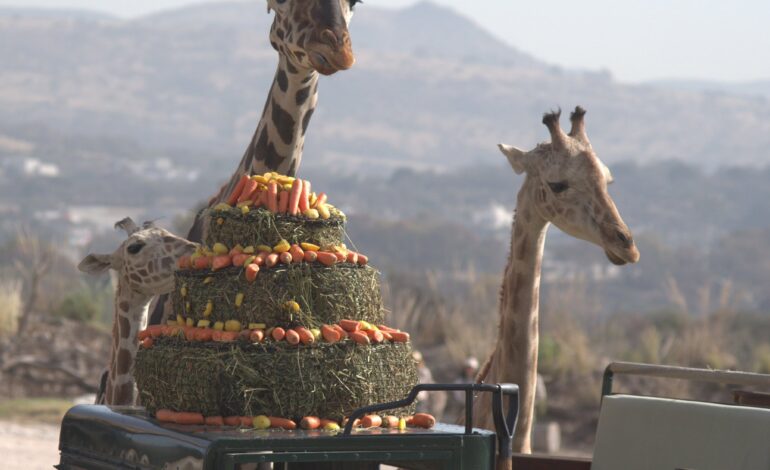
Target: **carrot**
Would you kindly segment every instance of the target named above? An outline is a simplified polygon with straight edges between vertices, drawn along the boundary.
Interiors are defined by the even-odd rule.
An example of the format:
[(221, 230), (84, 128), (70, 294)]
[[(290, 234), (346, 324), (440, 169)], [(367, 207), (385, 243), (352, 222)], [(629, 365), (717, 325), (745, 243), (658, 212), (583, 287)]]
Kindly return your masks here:
[(378, 329), (382, 331), (391, 332), (399, 332), (400, 330), (389, 327), (385, 325), (377, 325)]
[(183, 328), (185, 339), (188, 341), (194, 341), (195, 339), (195, 335), (197, 328), (191, 326), (187, 326)]
[(163, 422), (174, 422), (174, 419), (176, 412), (168, 409), (158, 409), (155, 414), (157, 420)]
[(236, 204), (241, 194), (246, 183), (250, 180), (249, 176), (244, 174), (241, 177), (227, 200), (227, 204), (231, 205), (231, 206)]
[(300, 423), (300, 427), (303, 429), (318, 429), (321, 425), (321, 421), (318, 417), (312, 416), (305, 416)]
[(338, 332), (340, 336), (340, 340), (348, 337), (348, 334), (340, 325), (336, 324), (331, 325), (331, 326), (334, 330)]
[(232, 342), (236, 340), (238, 338), (239, 332), (233, 331), (223, 331), (222, 333), (221, 331), (220, 341), (223, 342)]
[(253, 417), (244, 416), (240, 416), (240, 425), (243, 427), (252, 427), (253, 423)]
[(310, 263), (315, 262), (317, 259), (317, 252), (315, 251), (305, 251), (304, 254), (304, 261)]
[(209, 416), (204, 418), (204, 424), (211, 426), (223, 426), (224, 424), (223, 417), (221, 416)]
[(279, 258), (280, 262), (287, 265), (292, 263), (293, 259), (292, 255), (288, 252), (282, 252), (284, 253), (280, 253)]
[(249, 335), (249, 340), (254, 343), (258, 343), (263, 341), (264, 335), (264, 331), (262, 330), (256, 329), (258, 330), (252, 330)]
[(205, 421), (203, 416), (201, 413), (191, 412), (177, 412), (174, 417), (174, 422), (178, 424), (195, 425), (200, 424), (204, 424)]
[(299, 208), (299, 203), (302, 191), (303, 185), (303, 181), (300, 179), (295, 179), (292, 185), (291, 190), (289, 194), (288, 207), (288, 211), (290, 215), (297, 215)]
[(397, 428), (399, 423), (399, 418), (395, 416), (391, 415), (390, 415), (383, 417), (383, 427), (390, 428)]
[(435, 418), (431, 415), (426, 413), (416, 413), (412, 418), (411, 423), (407, 423), (413, 426), (421, 427), (428, 429), (433, 427), (436, 422)]
[(320, 427), (324, 428), (328, 425), (331, 424), (339, 426), (339, 423), (336, 421), (329, 419), (320, 419)]
[(201, 256), (194, 259), (193, 266), (196, 269), (206, 269), (210, 267), (211, 265), (211, 257), (209, 256)]
[(286, 191), (281, 191), (278, 195), (278, 213), (283, 214), (287, 212), (289, 203), (289, 193)]
[(228, 426), (240, 426), (241, 422), (240, 416), (227, 416), (229, 417), (224, 417), (223, 420), (224, 424)]
[(309, 344), (314, 343), (315, 339), (312, 333), (307, 328), (303, 327), (296, 327), (295, 330), (298, 334), (302, 344)]
[(318, 195), (318, 196), (315, 202), (311, 207), (316, 208), (320, 205), (324, 204), (325, 203), (327, 199), (327, 195), (323, 192)]
[(266, 263), (265, 263), (267, 268), (271, 268), (277, 264), (279, 260), (279, 254), (275, 253), (270, 253), (266, 258)]
[(238, 267), (239, 267), (243, 266), (245, 261), (254, 255), (243, 253), (237, 253), (232, 256), (232, 265)]
[(286, 332), (285, 338), (288, 343), (292, 345), (296, 345), (300, 343), (301, 340), (299, 335), (298, 332), (293, 329), (287, 329)]
[(387, 331), (381, 331), (381, 333), (383, 336), (384, 340), (391, 341), (393, 340), (391, 333)]
[(365, 255), (358, 253), (358, 261), (357, 261), (359, 265), (364, 266), (367, 264), (368, 264), (368, 257)]
[(188, 255), (183, 255), (185, 256), (181, 256), (178, 260), (178, 268), (181, 269), (189, 269), (191, 266), (191, 257)]
[(250, 178), (245, 184), (241, 193), (238, 198), (237, 203), (241, 203), (246, 201), (250, 201), (254, 196), (258, 186), (258, 182)]
[(383, 333), (378, 330), (368, 330), (366, 333), (372, 342), (376, 343), (380, 343), (384, 340), (384, 336)]
[(361, 420), (361, 426), (364, 428), (379, 427), (382, 423), (382, 418), (378, 415), (365, 415)]
[(361, 326), (359, 321), (353, 320), (344, 319), (339, 321), (339, 326), (343, 329), (348, 332), (352, 332), (360, 330)]
[(213, 331), (209, 328), (198, 328), (194, 334), (194, 338), (196, 341), (200, 341), (204, 342), (211, 341), (213, 336)]
[(345, 260), (349, 263), (353, 264), (357, 264), (358, 262), (358, 253), (351, 251), (349, 251)]
[(246, 267), (246, 271), (245, 274), (247, 281), (252, 282), (255, 280), (258, 274), (260, 269), (258, 265), (254, 263), (252, 263)]
[(366, 345), (370, 344), (370, 340), (368, 336), (364, 333), (360, 331), (354, 331), (356, 332), (351, 332), (349, 335), (352, 340), (359, 344)]
[(212, 270), (215, 271), (228, 267), (232, 265), (232, 257), (229, 255), (219, 255), (213, 257), (212, 262)]
[(272, 332), (271, 334), (272, 338), (276, 341), (281, 341), (285, 338), (286, 334), (286, 332), (283, 328), (279, 327), (275, 327)]
[(321, 329), (322, 335), (325, 340), (330, 343), (334, 343), (340, 341), (341, 337), (340, 333), (330, 326), (328, 325), (322, 325)]
[(293, 262), (296, 263), (302, 262), (304, 258), (304, 252), (300, 246), (295, 244), (290, 248), (289, 253), (291, 254)]
[(403, 332), (390, 332), (391, 337), (394, 342), (408, 342), (410, 338), (409, 333)]
[(282, 418), (276, 417), (269, 417), (271, 427), (277, 428), (281, 428), (289, 430), (294, 430), (297, 426), (295, 422), (289, 419)]
[(253, 205), (255, 209), (260, 207), (265, 204), (265, 199), (266, 191), (262, 191), (258, 189), (255, 193), (252, 206)]
[(305, 180), (302, 185), (300, 194), (299, 198), (298, 207), (300, 213), (304, 213), (309, 208), (309, 200), (310, 188), (311, 186), (309, 181)]
[(137, 338), (140, 342), (141, 341), (152, 336), (151, 333), (150, 327), (148, 327), (144, 330), (138, 331)]
[(221, 336), (222, 336), (223, 331), (221, 330), (213, 330), (212, 335), (212, 341), (217, 342), (221, 342), (222, 340)]
[(268, 184), (267, 198), (266, 201), (268, 209), (271, 213), (276, 213), (278, 209), (278, 187), (276, 181), (270, 181)]
[(332, 266), (337, 263), (337, 256), (333, 253), (326, 252), (322, 251), (317, 252), (317, 260), (326, 266)]

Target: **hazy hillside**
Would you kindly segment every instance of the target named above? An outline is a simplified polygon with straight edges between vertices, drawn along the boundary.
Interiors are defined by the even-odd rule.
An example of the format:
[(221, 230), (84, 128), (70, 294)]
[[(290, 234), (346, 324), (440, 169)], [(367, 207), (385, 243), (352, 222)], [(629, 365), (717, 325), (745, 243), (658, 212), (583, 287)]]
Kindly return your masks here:
[[(503, 44), (461, 16), (428, 2), (396, 12), (360, 5), (352, 24), (353, 43), (358, 59), (355, 69), (321, 81), (321, 105), (312, 123), (306, 150), (306, 166), (342, 166), (377, 172), (406, 165), (421, 168), (444, 168), (497, 160), (494, 144), (502, 140), (528, 148), (546, 137), (538, 116), (548, 108), (581, 104), (589, 110), (589, 131), (596, 148), (609, 163), (632, 159), (640, 162), (676, 158), (712, 167), (721, 164), (756, 164), (770, 161), (770, 100), (750, 97), (621, 85), (603, 72), (571, 71), (549, 66)], [(48, 15), (12, 10), (0, 14), (0, 123), (43, 125), (73, 134), (114, 136), (136, 140), (153, 147), (214, 151), (213, 175), (225, 176), (240, 156), (259, 116), (277, 59), (267, 43), (267, 29), (272, 17), (259, 2), (201, 5), (129, 21), (83, 15)], [(202, 169), (207, 163), (189, 159), (188, 164)]]

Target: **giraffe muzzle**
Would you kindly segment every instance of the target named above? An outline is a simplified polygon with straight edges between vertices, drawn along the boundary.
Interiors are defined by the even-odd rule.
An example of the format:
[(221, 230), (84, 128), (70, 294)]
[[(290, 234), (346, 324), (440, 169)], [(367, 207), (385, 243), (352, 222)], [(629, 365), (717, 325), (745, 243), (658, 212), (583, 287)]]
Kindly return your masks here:
[(346, 70), (352, 67), (355, 62), (355, 58), (347, 31), (341, 31), (335, 32), (330, 29), (325, 29), (318, 35), (314, 41), (305, 48), (308, 50), (310, 61), (314, 69), (320, 73), (326, 75), (331, 75), (341, 70)]

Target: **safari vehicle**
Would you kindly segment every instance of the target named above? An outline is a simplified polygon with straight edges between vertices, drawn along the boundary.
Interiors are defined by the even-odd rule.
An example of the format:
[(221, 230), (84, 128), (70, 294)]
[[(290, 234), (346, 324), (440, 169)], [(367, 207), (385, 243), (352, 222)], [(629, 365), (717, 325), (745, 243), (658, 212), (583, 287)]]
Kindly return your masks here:
[[(68, 411), (62, 423), (60, 441), (61, 460), (58, 469), (150, 469), (191, 470), (195, 469), (242, 470), (258, 468), (258, 464), (272, 463), (275, 470), (320, 469), (371, 470), (380, 468), (381, 464), (402, 468), (468, 470), (494, 469), (497, 450), (510, 459), (512, 434), (518, 409), (518, 386), (510, 384), (422, 384), (415, 386), (404, 400), (359, 408), (350, 415), (346, 427), (337, 434), (314, 430), (263, 430), (181, 425), (161, 423), (150, 417), (143, 407), (110, 407), (98, 405), (78, 405)], [(430, 429), (408, 428), (404, 431), (376, 428), (353, 431), (352, 422), (364, 415), (406, 406), (414, 402), (419, 391), (429, 391), (464, 390), (466, 395), (466, 423), (472, 423), (472, 401), (474, 393), (493, 393), (493, 413), (497, 433), (473, 428), (468, 424), (461, 426), (440, 423)], [(504, 412), (506, 400), (508, 411)]]

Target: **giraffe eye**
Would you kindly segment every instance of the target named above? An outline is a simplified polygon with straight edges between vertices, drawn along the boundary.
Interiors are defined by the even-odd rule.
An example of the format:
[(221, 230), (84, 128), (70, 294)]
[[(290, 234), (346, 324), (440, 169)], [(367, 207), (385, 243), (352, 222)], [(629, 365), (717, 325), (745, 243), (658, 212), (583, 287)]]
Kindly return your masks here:
[(361, 3), (363, 3), (362, 0), (349, 0), (350, 9), (353, 10), (356, 4)]
[(138, 242), (132, 244), (127, 247), (127, 252), (133, 255), (134, 255), (140, 252), (145, 245), (146, 244), (142, 242)]
[(548, 185), (552, 191), (556, 194), (560, 193), (564, 191), (569, 187), (567, 182), (566, 181), (562, 181), (560, 182), (548, 183)]

